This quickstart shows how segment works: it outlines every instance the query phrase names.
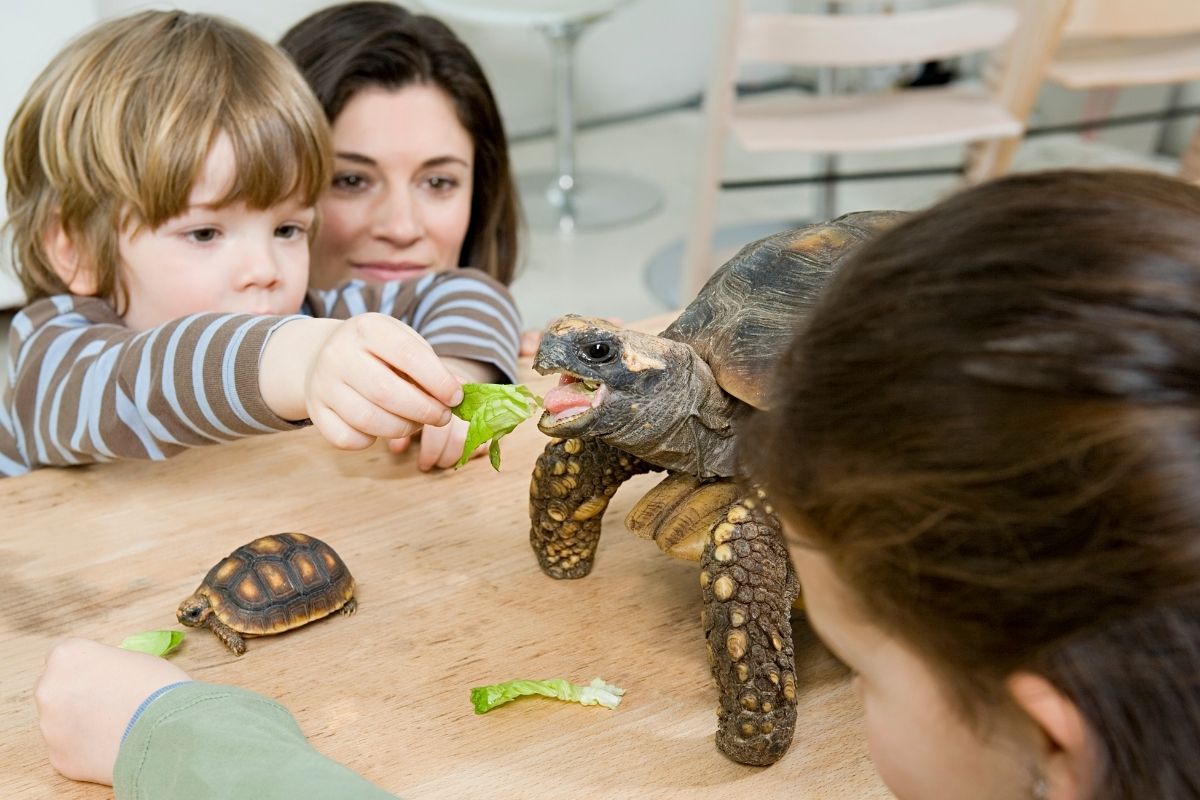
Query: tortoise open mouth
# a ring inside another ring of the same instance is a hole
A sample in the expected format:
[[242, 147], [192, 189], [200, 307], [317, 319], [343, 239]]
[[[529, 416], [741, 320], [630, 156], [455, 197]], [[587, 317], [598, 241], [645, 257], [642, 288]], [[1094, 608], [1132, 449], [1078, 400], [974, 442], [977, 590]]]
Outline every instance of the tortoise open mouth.
[[546, 432], [560, 425], [583, 422], [601, 405], [608, 394], [608, 389], [605, 384], [568, 373], [562, 373], [559, 384], [545, 394], [544, 403], [545, 411], [539, 423], [539, 428]]

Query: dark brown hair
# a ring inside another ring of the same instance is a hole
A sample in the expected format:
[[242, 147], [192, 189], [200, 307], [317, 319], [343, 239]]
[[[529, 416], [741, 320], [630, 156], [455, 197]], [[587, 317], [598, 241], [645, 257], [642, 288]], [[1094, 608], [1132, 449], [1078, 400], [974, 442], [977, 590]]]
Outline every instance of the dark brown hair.
[[829, 286], [780, 366], [772, 409], [747, 428], [743, 458], [806, 542], [825, 551], [871, 621], [913, 645], [946, 677], [967, 718], [1004, 698], [1004, 679], [1020, 669], [1039, 673], [1072, 699], [1088, 721], [1100, 758], [1097, 798], [1192, 798], [1200, 787], [1200, 535], [1200, 188], [1149, 173], [1061, 171], [1015, 176], [968, 190], [886, 232], [849, 260]]
[[354, 93], [369, 86], [396, 89], [415, 84], [433, 86], [445, 92], [453, 102], [460, 123], [471, 136], [475, 150], [470, 223], [461, 250], [461, 265], [479, 268], [507, 285], [514, 277], [518, 255], [519, 204], [511, 172], [503, 123], [486, 77], [468, 47], [443, 23], [432, 17], [412, 13], [396, 5], [383, 2], [357, 2], [325, 8], [293, 26], [280, 42], [312, 87], [331, 125]]

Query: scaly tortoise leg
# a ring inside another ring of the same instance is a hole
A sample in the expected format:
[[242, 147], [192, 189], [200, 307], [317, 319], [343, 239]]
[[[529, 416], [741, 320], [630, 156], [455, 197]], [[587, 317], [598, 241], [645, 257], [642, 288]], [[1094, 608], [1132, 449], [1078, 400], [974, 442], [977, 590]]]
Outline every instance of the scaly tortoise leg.
[[216, 635], [219, 640], [237, 656], [241, 656], [246, 650], [245, 641], [239, 633], [219, 620], [214, 613], [210, 613], [207, 618], [206, 625]]
[[800, 589], [783, 541], [778, 520], [763, 507], [763, 501], [745, 497], [731, 505], [715, 526], [701, 558], [701, 583], [704, 602], [703, 619], [711, 669], [721, 695], [716, 740], [719, 749], [736, 762], [754, 765], [774, 764], [786, 751], [792, 740], [796, 717], [796, 680], [790, 620], [792, 605]]
[[593, 566], [604, 512], [613, 494], [629, 477], [654, 468], [646, 462], [595, 439], [552, 439], [536, 462], [530, 486], [530, 542], [544, 572], [555, 579], [579, 578], [588, 574]]

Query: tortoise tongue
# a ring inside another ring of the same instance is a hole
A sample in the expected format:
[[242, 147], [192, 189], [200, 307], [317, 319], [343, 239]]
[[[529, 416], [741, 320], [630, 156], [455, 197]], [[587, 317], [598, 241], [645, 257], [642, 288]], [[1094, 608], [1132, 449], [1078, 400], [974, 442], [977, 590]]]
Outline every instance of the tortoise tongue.
[[587, 390], [581, 381], [562, 382], [544, 395], [544, 408], [554, 415], [559, 415], [568, 410], [585, 410], [591, 407], [593, 393]]

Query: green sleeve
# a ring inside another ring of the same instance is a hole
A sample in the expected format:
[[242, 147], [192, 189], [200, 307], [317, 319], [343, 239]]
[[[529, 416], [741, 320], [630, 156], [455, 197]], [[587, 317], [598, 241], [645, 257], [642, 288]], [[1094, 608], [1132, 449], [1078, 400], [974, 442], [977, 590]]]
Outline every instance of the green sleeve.
[[156, 797], [177, 800], [227, 799], [290, 800], [341, 798], [348, 800], [394, 800], [394, 796], [378, 788], [349, 769], [311, 749], [291, 714], [279, 704], [252, 692], [228, 686], [191, 682], [174, 688], [152, 702], [138, 718], [121, 745], [114, 771], [114, 795], [117, 800], [149, 800]]

